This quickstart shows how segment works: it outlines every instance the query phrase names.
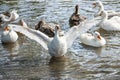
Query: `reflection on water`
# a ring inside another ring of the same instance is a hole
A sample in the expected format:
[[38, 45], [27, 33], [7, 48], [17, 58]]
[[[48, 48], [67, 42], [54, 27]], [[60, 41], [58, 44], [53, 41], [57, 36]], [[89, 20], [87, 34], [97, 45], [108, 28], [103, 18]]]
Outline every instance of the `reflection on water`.
[[[60, 80], [64, 79], [75, 80], [84, 80], [88, 79], [93, 80], [99, 80], [101, 79], [106, 80], [110, 79], [113, 80], [117, 79], [119, 80], [120, 70], [120, 40], [120, 32], [107, 32], [103, 30], [99, 30], [99, 31], [103, 37], [107, 40], [107, 44], [103, 47], [99, 48], [96, 48], [84, 45], [80, 43], [79, 39], [76, 40], [73, 45], [72, 48], [66, 55], [67, 58], [63, 58], [55, 59], [51, 58], [47, 51], [44, 50], [38, 43], [31, 40], [20, 34], [19, 33], [19, 38], [17, 42], [13, 44], [2, 44], [0, 41], [0, 79], [2, 80], [7, 79], [16, 80], [20, 79], [25, 80], [39, 80], [41, 79], [46, 80], [50, 79], [51, 80]], [[38, 22], [43, 18], [48, 22], [58, 23], [65, 30], [69, 29], [69, 25], [68, 22], [69, 18], [73, 12], [74, 11], [74, 7], [77, 3], [80, 7], [79, 13], [84, 14], [89, 19], [93, 18], [93, 15], [97, 10], [91, 8], [94, 0], [42, 0], [3, 0], [1, 1], [0, 2], [0, 13], [7, 11], [10, 11], [14, 9], [17, 9], [20, 16], [20, 20], [22, 18], [27, 22], [30, 27], [34, 29], [34, 25]], [[120, 1], [110, 0], [102, 0], [106, 10], [111, 9], [112, 9], [116, 11], [120, 11], [120, 4], [119, 6]]]
[[19, 50], [19, 45], [16, 41], [16, 43], [8, 43], [4, 44], [6, 43], [2, 44], [5, 49], [10, 52], [10, 55], [17, 55]]
[[50, 75], [56, 79], [59, 80], [63, 78], [60, 76], [63, 76], [63, 74], [66, 70], [67, 67], [66, 67], [68, 63], [68, 61], [67, 63], [68, 59], [64, 57], [59, 58], [55, 59], [57, 58], [51, 58], [49, 64], [50, 73], [52, 73]]

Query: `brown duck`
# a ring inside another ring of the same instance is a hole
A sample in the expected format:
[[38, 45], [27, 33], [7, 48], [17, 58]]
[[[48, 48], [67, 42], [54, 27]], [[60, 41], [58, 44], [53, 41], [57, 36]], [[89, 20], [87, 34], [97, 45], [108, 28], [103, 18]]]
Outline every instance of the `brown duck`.
[[[39, 21], [39, 22], [36, 26], [35, 24], [35, 29], [40, 31], [44, 33], [50, 37], [54, 37], [55, 33], [55, 28], [57, 24], [51, 23], [46, 23], [45, 20], [43, 20]], [[64, 35], [64, 31], [62, 31], [60, 26], [58, 24], [59, 30], [60, 28], [60, 32], [59, 36], [63, 36]]]
[[78, 13], [79, 6], [77, 4], [75, 7], [75, 11], [71, 16], [69, 20], [70, 27], [75, 26], [80, 24], [80, 22], [85, 20], [86, 18], [86, 17], [79, 14]]
[[52, 25], [50, 24], [45, 22], [45, 20], [43, 20], [39, 21], [39, 22], [36, 26], [35, 24], [35, 29], [40, 31], [44, 33], [50, 37], [54, 37], [55, 33], [54, 34], [55, 26], [56, 25]]

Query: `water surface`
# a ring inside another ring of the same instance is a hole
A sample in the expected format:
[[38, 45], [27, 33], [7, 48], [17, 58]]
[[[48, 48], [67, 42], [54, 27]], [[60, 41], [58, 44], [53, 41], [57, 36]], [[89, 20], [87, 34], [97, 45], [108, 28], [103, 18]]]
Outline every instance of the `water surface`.
[[[13, 44], [2, 44], [0, 41], [0, 79], [11, 79], [16, 80], [20, 79], [25, 80], [41, 80], [39, 79], [48, 80], [78, 80], [101, 80], [99, 79], [106, 80], [119, 80], [120, 76], [120, 46], [120, 33], [118, 32], [108, 32], [101, 30], [100, 32], [103, 37], [107, 40], [107, 44], [103, 47], [99, 48], [95, 48], [81, 44], [79, 40], [80, 39], [75, 40], [71, 50], [67, 52], [66, 57], [68, 58], [64, 58], [56, 60], [52, 60], [50, 56], [47, 51], [46, 51], [37, 43], [20, 34], [18, 35], [20, 36], [17, 42]], [[48, 22], [50, 22], [57, 23], [61, 25], [63, 30], [65, 30], [69, 29], [68, 21], [70, 16], [73, 12], [74, 11], [74, 7], [76, 4], [80, 5], [79, 13], [86, 16], [89, 19], [93, 18], [93, 15], [96, 9], [92, 9], [92, 5], [91, 4], [95, 1], [93, 0], [2, 0], [4, 1], [0, 1], [0, 13], [1, 13], [8, 10], [9, 11], [14, 10], [12, 9], [17, 9], [20, 16], [20, 20], [22, 18], [27, 22], [30, 27], [34, 29], [34, 25], [42, 19], [44, 19]], [[102, 0], [106, 10], [110, 10], [111, 9], [116, 11], [120, 11], [120, 1], [118, 0]]]

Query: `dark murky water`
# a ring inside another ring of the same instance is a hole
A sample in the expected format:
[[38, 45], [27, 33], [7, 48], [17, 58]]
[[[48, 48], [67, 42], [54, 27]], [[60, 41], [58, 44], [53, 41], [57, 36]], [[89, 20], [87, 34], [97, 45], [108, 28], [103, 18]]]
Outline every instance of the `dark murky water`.
[[[0, 42], [0, 80], [3, 79], [16, 80], [20, 79], [25, 80], [29, 79], [30, 80], [38, 80], [42, 79], [47, 80], [63, 80], [61, 79], [70, 80], [101, 80], [119, 80], [120, 76], [120, 32], [112, 32], [100, 31], [102, 36], [104, 36], [107, 41], [107, 45], [101, 48], [95, 48], [87, 46], [84, 45], [79, 43], [79, 39], [74, 42], [73, 47], [72, 45], [73, 50], [68, 52], [66, 56], [67, 58], [60, 59], [56, 60], [52, 60], [49, 55], [47, 51], [46, 51], [37, 43], [31, 40], [20, 34], [19, 40], [14, 44], [1, 44]], [[62, 27], [62, 29], [65, 29], [69, 28], [68, 22], [70, 15], [73, 13], [75, 4], [79, 4], [81, 8], [79, 12], [84, 15], [88, 17], [88, 19], [92, 18], [95, 11], [93, 10], [91, 5], [93, 1], [94, 0], [3, 0], [1, 1], [0, 2], [0, 13], [1, 13], [8, 10], [17, 9], [20, 16], [20, 18], [22, 18], [33, 28], [36, 23], [43, 18], [48, 22], [52, 22], [60, 24]], [[116, 11], [120, 11], [120, 1], [118, 0], [102, 0], [105, 7], [105, 9], [112, 9]]]

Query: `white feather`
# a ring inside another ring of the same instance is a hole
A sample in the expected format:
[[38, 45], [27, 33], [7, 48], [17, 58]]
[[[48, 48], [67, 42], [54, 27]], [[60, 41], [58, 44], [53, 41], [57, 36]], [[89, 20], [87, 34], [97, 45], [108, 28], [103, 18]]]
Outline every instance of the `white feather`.
[[11, 25], [14, 30], [23, 34], [29, 38], [39, 43], [40, 45], [41, 43], [41, 46], [45, 48], [47, 51], [48, 49], [47, 45], [51, 40], [52, 39], [48, 37], [48, 36], [41, 32], [36, 30], [30, 29], [30, 28], [17, 25], [9, 24], [10, 27]]
[[27, 24], [23, 24], [23, 26], [9, 24], [9, 26], [12, 26], [14, 30], [23, 34], [29, 38], [37, 42], [47, 50], [49, 50], [50, 55], [53, 56], [57, 57], [62, 56], [66, 53], [68, 48], [70, 48], [74, 40], [81, 34], [87, 31], [92, 27], [94, 26], [92, 25], [95, 25], [100, 21], [96, 19], [92, 19], [94, 20], [86, 21], [82, 22], [79, 26], [77, 26], [70, 28], [68, 32], [64, 35], [63, 36], [59, 36], [60, 32], [59, 33], [59, 28], [58, 30], [56, 25], [55, 30], [55, 36], [53, 38], [49, 38], [48, 36], [41, 32], [36, 30], [30, 29], [30, 28], [25, 25]]
[[82, 34], [86, 32], [94, 26], [98, 25], [98, 24], [101, 20], [99, 18], [95, 18], [91, 20], [86, 20], [82, 22], [81, 23], [80, 25], [72, 27], [65, 35], [67, 44], [67, 47], [70, 48], [71, 47], [74, 40]]
[[10, 12], [10, 16], [11, 17], [7, 18], [8, 17], [2, 14], [0, 14], [0, 18], [1, 17], [3, 22], [9, 22], [14, 21], [19, 18], [19, 15], [18, 15], [16, 10], [14, 10]]
[[95, 47], [100, 47], [105, 45], [106, 44], [106, 40], [99, 34], [101, 33], [96, 32], [94, 33], [93, 34], [93, 35], [89, 33], [87, 33], [80, 35], [80, 41], [84, 44]]

